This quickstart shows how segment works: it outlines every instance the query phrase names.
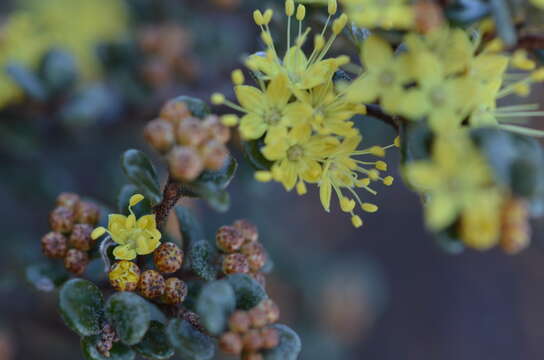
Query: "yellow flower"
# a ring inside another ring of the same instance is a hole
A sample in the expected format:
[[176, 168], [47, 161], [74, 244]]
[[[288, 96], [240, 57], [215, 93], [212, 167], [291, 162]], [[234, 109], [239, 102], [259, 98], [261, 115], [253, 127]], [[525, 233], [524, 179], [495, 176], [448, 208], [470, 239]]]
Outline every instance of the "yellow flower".
[[[363, 211], [370, 212], [374, 212], [378, 209], [376, 205], [361, 200], [355, 189], [362, 188], [374, 195], [377, 193], [370, 186], [370, 182], [379, 180], [387, 185], [391, 185], [392, 181], [392, 177], [381, 178], [378, 168], [386, 169], [384, 161], [363, 161], [355, 159], [354, 156], [363, 155], [372, 155], [382, 157], [385, 155], [385, 150], [395, 145], [383, 147], [374, 146], [370, 148], [362, 150], [357, 150], [362, 140], [361, 136], [357, 135], [346, 139], [340, 144], [336, 148], [327, 159], [324, 164], [321, 178], [319, 182], [320, 194], [320, 198], [322, 205], [327, 212], [330, 211], [330, 204], [333, 191], [338, 198], [341, 210], [351, 214], [354, 226], [358, 227], [362, 225], [361, 219], [353, 213], [357, 202]], [[348, 195], [344, 195], [343, 191], [347, 191]], [[359, 178], [360, 173], [364, 178]]]
[[137, 194], [130, 197], [129, 208], [130, 215], [126, 216], [119, 214], [109, 214], [108, 230], [102, 227], [95, 228], [91, 235], [94, 240], [107, 232], [111, 237], [113, 241], [119, 245], [115, 247], [113, 254], [116, 259], [125, 260], [131, 260], [137, 257], [137, 255], [146, 255], [152, 253], [160, 244], [161, 234], [157, 228], [154, 214], [143, 216], [136, 220], [132, 207], [144, 199], [141, 194]]
[[[302, 49], [310, 31], [309, 27], [305, 32], [302, 32], [302, 23], [305, 17], [305, 6], [299, 4], [295, 16], [293, 0], [286, 0], [285, 5], [285, 13], [287, 17], [287, 38], [286, 51], [283, 56], [278, 55], [268, 24], [272, 15], [272, 10], [268, 10], [262, 15], [257, 9], [254, 13], [255, 21], [262, 31], [261, 37], [267, 48], [265, 54], [256, 54], [249, 57], [246, 62], [246, 66], [266, 80], [281, 74], [286, 75], [290, 86], [294, 91], [312, 88], [329, 80], [338, 67], [350, 61], [345, 57], [324, 59], [333, 42], [347, 23], [347, 15], [342, 15], [332, 22], [332, 36], [326, 41], [324, 36], [333, 16], [336, 12], [336, 0], [329, 0], [329, 17], [321, 33], [314, 38], [314, 48], [310, 56], [306, 56]], [[298, 22], [298, 33], [292, 46], [291, 43], [292, 33], [291, 28], [293, 15]]]
[[140, 271], [137, 265], [130, 261], [125, 260], [121, 260], [113, 265], [108, 275], [110, 282], [115, 289], [119, 291], [134, 291], [138, 284], [140, 277]]
[[544, 0], [530, 0], [530, 1], [533, 5], [542, 9], [544, 9]]
[[272, 139], [261, 150], [264, 156], [269, 160], [274, 161], [271, 171], [274, 179], [281, 182], [287, 190], [291, 190], [297, 182], [303, 181], [313, 183], [317, 182], [321, 174], [321, 167], [320, 162], [338, 145], [338, 140], [334, 137], [318, 135], [312, 135], [312, 130], [310, 125], [306, 124], [302, 124], [295, 127], [288, 132], [285, 128], [277, 128], [269, 132], [269, 139]]
[[365, 72], [355, 80], [345, 89], [347, 100], [351, 102], [358, 102], [369, 103], [373, 102], [379, 98], [383, 109], [391, 114], [397, 112], [398, 100], [404, 95], [403, 85], [407, 82], [410, 72], [409, 65], [405, 56], [394, 56], [393, 50], [389, 44], [373, 34], [363, 42], [361, 53], [361, 60], [365, 68]]
[[473, 144], [467, 131], [459, 131], [449, 136], [442, 135], [435, 138], [432, 146], [431, 159], [411, 162], [404, 169], [404, 175], [408, 183], [414, 187], [416, 191], [426, 194], [425, 217], [427, 225], [431, 230], [436, 231], [443, 229], [453, 223], [461, 212], [474, 204], [474, 200], [481, 192], [494, 187], [491, 170], [486, 161]]
[[408, 0], [341, 0], [351, 20], [355, 22], [358, 26], [368, 28], [401, 29], [408, 29], [413, 27], [414, 23], [414, 12]]

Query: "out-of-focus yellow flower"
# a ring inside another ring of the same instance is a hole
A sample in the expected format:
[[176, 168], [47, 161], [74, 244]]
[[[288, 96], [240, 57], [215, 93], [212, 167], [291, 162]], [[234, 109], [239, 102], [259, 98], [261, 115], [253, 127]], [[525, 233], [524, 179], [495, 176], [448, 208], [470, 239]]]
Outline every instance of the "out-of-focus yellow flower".
[[[338, 140], [334, 137], [319, 135], [312, 135], [312, 127], [308, 124], [301, 124], [288, 131], [284, 128], [277, 128], [269, 131], [269, 140], [262, 150], [263, 155], [269, 160], [274, 161], [271, 171], [274, 179], [281, 182], [287, 190], [291, 190], [297, 182], [304, 182], [315, 183], [319, 180], [321, 173], [321, 167], [320, 162], [338, 145]], [[304, 189], [304, 185], [300, 185], [300, 189]]]
[[464, 207], [461, 214], [459, 228], [460, 236], [464, 244], [472, 248], [479, 250], [486, 250], [494, 246], [499, 242], [501, 227], [501, 206], [503, 202], [503, 198], [502, 193], [495, 188], [486, 190], [482, 190], [478, 193], [472, 195], [472, 205]]
[[530, 1], [534, 6], [544, 9], [544, 0], [530, 0]]
[[409, 29], [413, 27], [415, 22], [415, 16], [414, 11], [408, 0], [341, 0], [351, 20], [355, 22], [358, 26], [369, 28], [398, 29]]
[[91, 235], [94, 240], [107, 232], [115, 243], [119, 244], [113, 251], [115, 258], [121, 260], [132, 260], [138, 255], [146, 255], [152, 253], [160, 244], [161, 234], [157, 227], [155, 215], [145, 215], [137, 219], [132, 209], [132, 207], [144, 199], [143, 195], [137, 194], [131, 197], [129, 203], [129, 210], [130, 214], [126, 216], [119, 214], [109, 214], [108, 230], [102, 227], [95, 228]]
[[443, 229], [453, 223], [462, 211], [474, 205], [480, 193], [494, 187], [491, 170], [486, 161], [473, 144], [467, 131], [460, 130], [452, 134], [436, 137], [433, 143], [430, 160], [415, 161], [408, 164], [404, 169], [404, 175], [408, 183], [412, 185], [416, 191], [426, 194], [427, 198], [425, 209], [425, 217], [427, 225], [431, 230], [436, 231]]

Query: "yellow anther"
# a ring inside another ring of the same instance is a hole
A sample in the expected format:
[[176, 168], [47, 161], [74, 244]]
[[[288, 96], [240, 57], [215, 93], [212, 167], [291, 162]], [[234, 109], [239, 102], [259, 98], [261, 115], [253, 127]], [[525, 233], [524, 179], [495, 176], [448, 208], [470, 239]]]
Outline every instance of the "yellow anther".
[[374, 204], [370, 203], [363, 203], [361, 206], [364, 211], [366, 212], [373, 213], [377, 211], [378, 211], [378, 206]]
[[362, 219], [357, 215], [353, 215], [355, 216], [352, 216], [351, 220], [354, 227], [357, 228], [361, 227], [363, 224]]
[[376, 169], [382, 171], [386, 171], [387, 169], [387, 163], [383, 161], [377, 161], [375, 165]]
[[285, 3], [285, 12], [288, 17], [293, 16], [295, 9], [295, 7], [294, 0], [286, 0]]
[[92, 231], [91, 236], [92, 239], [95, 240], [102, 236], [106, 231], [107, 230], [103, 227], [97, 227]]
[[504, 50], [504, 45], [503, 41], [499, 38], [496, 38], [489, 42], [485, 48], [485, 51], [490, 52], [499, 52]]
[[342, 14], [339, 18], [334, 21], [332, 27], [333, 33], [336, 35], [340, 34], [346, 25], [348, 20], [348, 18], [346, 14]]
[[239, 120], [237, 116], [232, 114], [226, 114], [228, 115], [223, 115], [221, 118], [221, 123], [226, 126], [232, 127], [237, 125]]
[[264, 19], [263, 15], [260, 10], [255, 10], [253, 13], [253, 19], [256, 24], [260, 26], [264, 25]]
[[272, 180], [272, 173], [269, 171], [256, 171], [254, 175], [254, 176], [257, 181], [264, 182], [268, 182]]
[[[350, 63], [350, 58], [346, 55], [342, 55], [337, 57], [336, 56], [335, 61], [337, 66], [343, 66], [349, 63]], [[366, 111], [366, 108], [365, 109]]]
[[514, 52], [511, 62], [513, 66], [519, 69], [528, 71], [530, 70], [534, 70], [536, 66], [536, 64], [533, 60], [529, 59], [526, 51], [522, 49], [521, 49]]
[[400, 136], [396, 136], [398, 137], [395, 137], [394, 142], [394, 146], [398, 148], [400, 147]]
[[242, 85], [244, 82], [244, 77], [243, 72], [239, 69], [237, 69], [233, 71], [231, 75], [232, 80], [235, 85]]
[[390, 186], [393, 184], [394, 178], [392, 176], [388, 176], [383, 179], [383, 181], [384, 185], [389, 186]]
[[342, 197], [340, 200], [340, 206], [342, 211], [347, 212], [352, 212], [355, 207], [355, 201], [346, 197]]
[[129, 206], [134, 206], [140, 202], [144, 199], [144, 196], [140, 194], [134, 194], [129, 200]]
[[329, 0], [328, 3], [328, 14], [332, 16], [333, 15], [337, 12], [337, 1], [335, 0]]
[[321, 35], [316, 35], [314, 38], [314, 47], [316, 51], [319, 51], [324, 47], [325, 41], [324, 37]]
[[525, 97], [529, 95], [530, 93], [530, 87], [528, 84], [524, 83], [519, 83], [514, 85], [514, 91], [518, 96]]
[[304, 182], [303, 181], [299, 181], [296, 186], [296, 190], [298, 195], [303, 195], [307, 193], [307, 188]]
[[296, 19], [299, 21], [301, 21], [305, 18], [306, 10], [305, 6], [301, 4], [299, 4], [297, 8], [296, 15]]
[[264, 25], [268, 25], [270, 22], [273, 16], [273, 10], [271, 9], [267, 9], [264, 13], [263, 15]]
[[370, 178], [363, 178], [365, 179], [361, 179], [357, 180], [356, 186], [361, 187], [365, 187], [369, 185], [371, 181]]
[[220, 105], [224, 103], [225, 102], [225, 98], [223, 94], [218, 93], [214, 93], [213, 95], [212, 93], [211, 100], [212, 104], [216, 105]]
[[265, 44], [269, 47], [272, 47], [273, 43], [273, 40], [271, 34], [268, 32], [266, 31], [261, 33], [261, 38]]
[[383, 157], [385, 156], [385, 151], [382, 147], [378, 146], [372, 146], [372, 147], [368, 149], [369, 153], [376, 156]]
[[371, 170], [370, 169], [368, 173], [370, 180], [374, 181], [378, 180], [380, 176], [379, 175], [379, 171], [374, 169]]
[[536, 70], [531, 74], [531, 78], [533, 81], [540, 82], [544, 81], [544, 67], [543, 67]]

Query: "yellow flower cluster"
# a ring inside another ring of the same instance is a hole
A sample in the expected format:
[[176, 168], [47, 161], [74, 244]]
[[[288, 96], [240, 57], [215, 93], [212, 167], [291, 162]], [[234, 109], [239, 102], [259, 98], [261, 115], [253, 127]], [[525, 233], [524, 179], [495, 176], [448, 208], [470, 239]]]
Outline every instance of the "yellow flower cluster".
[[[261, 149], [263, 156], [274, 163], [269, 171], [258, 171], [255, 177], [261, 181], [275, 180], [282, 183], [288, 191], [296, 187], [298, 194], [306, 194], [306, 183], [319, 185], [321, 202], [325, 210], [329, 212], [332, 193], [337, 196], [342, 211], [351, 214], [353, 226], [362, 226], [362, 219], [354, 213], [357, 204], [363, 211], [374, 212], [378, 209], [374, 204], [362, 200], [355, 190], [360, 187], [375, 195], [370, 183], [378, 181], [390, 186], [394, 180], [391, 176], [382, 177], [380, 172], [388, 169], [383, 160], [360, 160], [359, 156], [384, 157], [386, 149], [395, 145], [383, 147], [376, 146], [360, 150], [362, 136], [351, 120], [356, 114], [366, 114], [366, 108], [358, 101], [352, 101], [335, 84], [333, 77], [340, 67], [350, 62], [346, 56], [326, 57], [334, 41], [346, 25], [348, 20], [345, 14], [336, 17], [337, 5], [335, 0], [328, 1], [328, 18], [324, 27], [313, 39], [313, 50], [308, 57], [303, 49], [312, 29], [303, 29], [306, 8], [300, 4], [295, 8], [294, 0], [287, 0], [284, 5], [287, 18], [287, 41], [285, 54], [278, 54], [269, 25], [274, 13], [269, 9], [263, 13], [257, 10], [253, 15], [255, 23], [261, 28], [261, 36], [267, 51], [249, 57], [246, 62], [247, 67], [257, 80], [258, 86], [244, 85], [244, 77], [241, 69], [233, 72], [234, 91], [239, 104], [228, 101], [222, 94], [214, 94], [211, 101], [215, 104], [225, 104], [244, 114], [239, 121], [239, 132], [244, 140], [249, 141], [264, 138], [264, 145]], [[236, 115], [225, 115], [222, 121], [228, 125], [238, 124]], [[292, 17], [297, 20], [298, 34], [292, 39]], [[325, 37], [330, 25], [331, 31], [330, 37]]]
[[118, 39], [122, 34], [127, 25], [126, 12], [122, 0], [83, 0], [79, 1], [67, 0], [24, 0], [20, 2], [21, 8], [8, 15], [7, 19], [0, 27], [0, 97], [0, 107], [16, 100], [21, 96], [21, 91], [15, 83], [5, 74], [5, 67], [11, 63], [17, 63], [34, 68], [46, 51], [52, 48], [60, 48], [68, 51], [74, 55], [82, 75], [87, 78], [91, 77], [97, 74], [99, 68], [95, 48], [98, 43]]
[[413, 8], [409, 0], [341, 0], [351, 20], [359, 26], [366, 28], [401, 29], [410, 29], [414, 26], [415, 20], [415, 16]]
[[118, 244], [113, 251], [115, 258], [119, 260], [132, 260], [139, 255], [144, 255], [151, 254], [160, 244], [161, 234], [157, 227], [154, 214], [142, 216], [138, 220], [131, 208], [140, 202], [145, 198], [140, 194], [136, 194], [130, 198], [128, 207], [130, 214], [126, 216], [119, 214], [109, 214], [108, 230], [103, 227], [95, 228], [91, 235], [92, 239], [96, 239], [108, 232], [114, 242]]
[[[384, 110], [390, 114], [402, 116], [410, 120], [427, 120], [432, 130], [437, 133], [448, 133], [466, 124], [474, 127], [485, 126], [497, 126], [513, 131], [538, 134], [537, 131], [517, 126], [500, 124], [501, 121], [510, 120], [514, 117], [541, 116], [542, 112], [533, 111], [536, 105], [520, 105], [505, 107], [497, 107], [497, 101], [507, 95], [514, 94], [525, 96], [529, 93], [531, 83], [544, 81], [544, 68], [535, 69], [535, 63], [522, 51], [518, 51], [511, 57], [499, 53], [502, 47], [499, 43], [493, 42], [479, 52], [479, 42], [471, 40], [467, 32], [461, 29], [442, 28], [424, 35], [409, 33], [405, 39], [406, 51], [395, 54], [391, 46], [385, 41], [376, 36], [371, 36], [364, 41], [361, 52], [361, 59], [365, 70], [346, 90], [347, 98], [354, 102], [373, 102], [379, 100]], [[514, 74], [505, 73], [509, 64], [515, 68], [526, 72]]]

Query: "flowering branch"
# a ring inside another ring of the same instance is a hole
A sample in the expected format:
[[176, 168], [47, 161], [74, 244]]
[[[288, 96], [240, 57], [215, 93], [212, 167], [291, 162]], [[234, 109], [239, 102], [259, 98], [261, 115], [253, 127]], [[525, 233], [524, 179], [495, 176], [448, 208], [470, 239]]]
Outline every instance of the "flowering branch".
[[156, 216], [156, 221], [158, 225], [159, 225], [166, 221], [167, 217], [171, 210], [185, 193], [181, 184], [169, 176], [168, 180], [164, 188], [162, 201], [154, 207], [153, 211]]

